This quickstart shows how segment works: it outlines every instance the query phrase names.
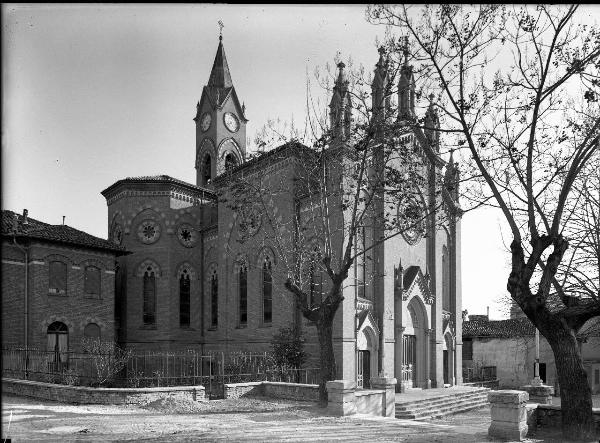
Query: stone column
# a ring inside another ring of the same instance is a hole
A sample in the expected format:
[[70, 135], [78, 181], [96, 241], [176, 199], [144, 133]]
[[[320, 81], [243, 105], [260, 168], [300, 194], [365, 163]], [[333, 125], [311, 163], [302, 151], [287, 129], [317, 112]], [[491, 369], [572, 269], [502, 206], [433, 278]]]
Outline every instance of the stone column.
[[355, 381], [347, 380], [335, 380], [326, 382], [326, 388], [328, 392], [328, 404], [327, 409], [329, 413], [339, 416], [343, 416], [356, 414], [355, 394], [356, 386]]
[[395, 390], [397, 379], [389, 377], [375, 377], [371, 379], [371, 387], [374, 389], [384, 389], [385, 393], [383, 399], [382, 412], [383, 410], [383, 416], [395, 418]]
[[526, 435], [528, 431], [526, 406], [529, 396], [527, 392], [515, 390], [500, 390], [488, 392], [488, 399], [491, 405], [491, 424], [488, 431], [488, 435], [492, 437], [510, 440], [521, 441]]

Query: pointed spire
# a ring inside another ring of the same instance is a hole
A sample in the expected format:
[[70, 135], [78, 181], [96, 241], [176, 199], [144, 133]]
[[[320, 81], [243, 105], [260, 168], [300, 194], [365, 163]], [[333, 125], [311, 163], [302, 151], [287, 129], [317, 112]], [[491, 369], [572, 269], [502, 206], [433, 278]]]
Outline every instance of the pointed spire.
[[445, 185], [448, 190], [455, 201], [458, 201], [459, 189], [460, 173], [458, 167], [453, 158], [453, 148], [450, 152], [450, 158], [446, 167], [444, 178]]
[[232, 82], [223, 44], [222, 39], [222, 35], [219, 36], [219, 42], [215, 58], [207, 86], [212, 87], [227, 88], [232, 87]]
[[426, 112], [424, 124], [425, 124], [425, 134], [429, 142], [431, 147], [437, 152], [439, 149], [439, 134], [437, 130], [439, 127], [439, 120], [436, 109], [434, 105], [434, 94], [430, 94], [429, 99], [430, 100], [428, 108]]
[[346, 140], [350, 133], [351, 111], [351, 103], [350, 94], [348, 90], [349, 81], [344, 70], [345, 64], [341, 61], [338, 65], [338, 75], [333, 88], [333, 93], [330, 105], [330, 122], [334, 137], [341, 140]]
[[379, 59], [375, 66], [373, 82], [372, 83], [372, 109], [374, 121], [378, 124], [384, 121], [388, 112], [390, 99], [386, 95], [386, 90], [388, 86], [389, 79], [388, 72], [388, 61], [385, 47], [381, 46], [378, 50], [379, 54]]
[[399, 119], [409, 119], [414, 116], [415, 94], [415, 88], [413, 71], [412, 67], [408, 63], [409, 56], [408, 45], [408, 37], [404, 35], [402, 48], [404, 56], [404, 61], [400, 71], [401, 71], [398, 87], [399, 101], [398, 99], [399, 107]]

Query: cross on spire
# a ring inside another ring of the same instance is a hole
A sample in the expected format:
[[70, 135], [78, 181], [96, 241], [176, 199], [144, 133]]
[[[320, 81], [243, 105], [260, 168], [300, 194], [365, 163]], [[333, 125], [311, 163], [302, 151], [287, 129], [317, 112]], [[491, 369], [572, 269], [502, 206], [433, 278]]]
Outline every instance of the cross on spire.
[[219, 19], [218, 24], [220, 28], [220, 29], [219, 33], [220, 31], [219, 39], [222, 40], [222, 31], [224, 27], [224, 25], [221, 19], [220, 21]]

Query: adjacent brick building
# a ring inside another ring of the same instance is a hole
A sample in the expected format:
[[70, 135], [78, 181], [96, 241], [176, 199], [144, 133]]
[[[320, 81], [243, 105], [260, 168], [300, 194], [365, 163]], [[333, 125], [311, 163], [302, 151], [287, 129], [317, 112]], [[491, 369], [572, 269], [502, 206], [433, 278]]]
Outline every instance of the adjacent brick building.
[[25, 347], [42, 350], [80, 351], [83, 337], [99, 337], [104, 341], [112, 341], [114, 337], [115, 277], [115, 266], [116, 258], [126, 253], [124, 248], [106, 240], [95, 237], [66, 225], [51, 225], [28, 217], [26, 209], [22, 216], [7, 210], [2, 210], [2, 330], [4, 347]]
[[[111, 241], [134, 253], [118, 258], [116, 318], [119, 342], [129, 347], [148, 349], [172, 349], [199, 348], [204, 351], [269, 350], [272, 337], [280, 327], [295, 325], [305, 331], [312, 360], [319, 354], [314, 326], [300, 317], [293, 298], [283, 287], [285, 277], [281, 259], [266, 228], [264, 211], [249, 207], [234, 212], [222, 198], [231, 190], [229, 177], [243, 176], [251, 180], [260, 178], [265, 186], [274, 186], [269, 206], [283, 224], [305, 217], [311, 204], [297, 192], [298, 183], [293, 179], [302, 145], [289, 143], [249, 161], [246, 151], [246, 114], [232, 81], [221, 37], [212, 69], [196, 108], [195, 126], [196, 184], [190, 184], [164, 175], [121, 179], [102, 192], [108, 204], [108, 225]], [[344, 290], [344, 301], [335, 318], [333, 339], [340, 378], [366, 381], [382, 372], [396, 377], [405, 386], [431, 387], [461, 383], [462, 318], [461, 313], [460, 214], [457, 187], [443, 186], [439, 193], [435, 182], [444, 170], [448, 181], [455, 183], [459, 173], [451, 158], [449, 163], [440, 157], [438, 133], [431, 128], [427, 135], [431, 142], [422, 144], [410, 128], [402, 136], [401, 142], [422, 153], [428, 180], [421, 190], [422, 203], [436, 207], [446, 221], [443, 226], [427, 225], [399, 235], [374, 250], [372, 263], [362, 263], [354, 272], [372, 272], [375, 277], [362, 291], [351, 285]], [[343, 134], [353, 115], [342, 64], [331, 103], [331, 125]], [[411, 67], [405, 62], [401, 70], [398, 120], [416, 119], [414, 105], [415, 85]], [[386, 57], [382, 52], [374, 74], [373, 92], [377, 94], [388, 80]], [[438, 127], [435, 112], [431, 106], [425, 117], [430, 128]], [[333, 239], [335, 249], [343, 247], [343, 233]], [[331, 214], [332, 220], [343, 220], [344, 213]], [[287, 194], [275, 192], [274, 185], [288, 190]], [[334, 170], [330, 179], [343, 180]], [[357, 273], [349, 278], [355, 281], [362, 279]], [[373, 239], [374, 231], [364, 235]]]

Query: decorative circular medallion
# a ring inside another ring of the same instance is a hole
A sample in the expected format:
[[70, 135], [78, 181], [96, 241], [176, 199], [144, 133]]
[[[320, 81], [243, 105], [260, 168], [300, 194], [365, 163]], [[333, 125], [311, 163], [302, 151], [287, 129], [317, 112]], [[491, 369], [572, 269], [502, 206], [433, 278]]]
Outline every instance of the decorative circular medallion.
[[402, 230], [401, 234], [407, 243], [414, 245], [420, 241], [424, 232], [424, 215], [423, 206], [416, 195], [411, 194], [403, 197], [403, 198], [398, 207], [398, 227]]
[[207, 112], [202, 115], [201, 120], [201, 124], [200, 124], [202, 132], [206, 132], [210, 127], [211, 125], [212, 119], [211, 115]]
[[137, 233], [138, 237], [142, 243], [147, 244], [151, 244], [157, 241], [160, 236], [160, 225], [153, 220], [145, 220], [138, 225]]
[[113, 242], [114, 243], [118, 245], [122, 244], [123, 237], [123, 233], [122, 228], [120, 224], [115, 224], [112, 231], [111, 238]]
[[245, 240], [255, 235], [261, 227], [262, 219], [262, 215], [257, 206], [253, 205], [242, 206], [238, 214], [238, 235], [240, 240]]
[[228, 112], [226, 112], [223, 117], [225, 126], [230, 132], [234, 132], [234, 133], [238, 131], [240, 125], [239, 120], [235, 114]]
[[178, 226], [177, 235], [179, 242], [186, 247], [191, 247], [195, 244], [197, 239], [197, 235], [196, 231], [193, 226], [187, 223], [184, 223]]

